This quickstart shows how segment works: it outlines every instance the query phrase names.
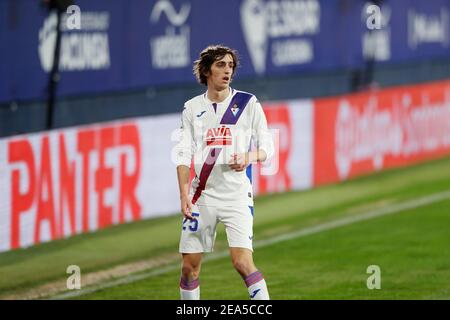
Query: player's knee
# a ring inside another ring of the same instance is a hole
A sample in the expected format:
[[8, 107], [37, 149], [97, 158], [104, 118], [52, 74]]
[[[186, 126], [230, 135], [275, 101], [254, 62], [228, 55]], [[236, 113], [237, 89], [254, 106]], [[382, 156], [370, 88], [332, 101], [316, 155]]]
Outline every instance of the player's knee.
[[252, 267], [253, 265], [252, 261], [247, 260], [249, 259], [239, 258], [235, 258], [232, 262], [234, 267], [237, 271], [239, 273], [244, 276], [251, 272]]
[[199, 276], [199, 267], [188, 263], [183, 263], [182, 270], [182, 274], [183, 278], [188, 279], [197, 279]]
[[188, 265], [183, 265], [182, 270], [182, 275], [184, 279], [192, 279], [193, 277], [193, 270], [192, 266]]

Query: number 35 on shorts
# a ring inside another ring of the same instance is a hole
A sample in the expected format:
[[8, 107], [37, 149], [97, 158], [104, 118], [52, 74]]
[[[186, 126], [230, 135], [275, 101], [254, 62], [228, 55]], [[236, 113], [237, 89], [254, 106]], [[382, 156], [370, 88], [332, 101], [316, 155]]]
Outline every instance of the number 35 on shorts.
[[199, 217], [200, 214], [198, 213], [192, 212], [192, 217], [195, 219], [188, 220], [190, 219], [184, 218], [183, 221], [182, 226], [182, 230], [185, 231], [187, 227], [189, 231], [195, 232], [198, 230], [198, 226], [199, 220], [194, 218], [197, 217]]

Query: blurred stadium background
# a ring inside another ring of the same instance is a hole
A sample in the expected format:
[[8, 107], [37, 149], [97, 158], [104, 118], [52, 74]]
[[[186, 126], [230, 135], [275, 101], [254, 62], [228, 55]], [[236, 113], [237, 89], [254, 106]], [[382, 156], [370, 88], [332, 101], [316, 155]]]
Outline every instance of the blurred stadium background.
[[[263, 176], [260, 166], [253, 169], [253, 182], [257, 197], [255, 205], [255, 261], [264, 273], [273, 299], [450, 299], [450, 257], [448, 253], [450, 218], [450, 4], [449, 0], [376, 0], [247, 0], [225, 1], [175, 0], [76, 0], [72, 1], [0, 0], [0, 299], [70, 298], [93, 299], [178, 299], [179, 259], [177, 252], [181, 224], [176, 173], [171, 157], [183, 102], [205, 90], [193, 80], [192, 63], [205, 46], [220, 43], [238, 50], [241, 62], [232, 86], [255, 94], [262, 103], [270, 127], [280, 131], [276, 174]], [[247, 299], [246, 292], [227, 255], [224, 230], [219, 228], [216, 249], [202, 269], [202, 299]], [[68, 265], [80, 266], [82, 290], [68, 290], [66, 283]], [[374, 265], [381, 267], [381, 289], [367, 289], [368, 267]]]

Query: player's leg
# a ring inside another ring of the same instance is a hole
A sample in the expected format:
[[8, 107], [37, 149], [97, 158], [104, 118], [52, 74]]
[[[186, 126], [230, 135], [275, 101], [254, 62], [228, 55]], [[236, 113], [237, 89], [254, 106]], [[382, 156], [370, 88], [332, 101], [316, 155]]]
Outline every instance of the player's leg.
[[230, 247], [230, 254], [233, 266], [240, 275], [244, 278], [253, 273], [257, 271], [257, 269], [253, 262], [252, 251], [246, 248]]
[[216, 218], [212, 209], [205, 206], [193, 206], [192, 210], [192, 214], [195, 219], [190, 220], [183, 219], [179, 250], [182, 255], [182, 267], [180, 281], [180, 295], [182, 300], [200, 300], [200, 288], [199, 279], [202, 255], [205, 252], [212, 252], [216, 234], [215, 232], [217, 223]]
[[229, 207], [221, 208], [220, 219], [224, 224], [230, 249], [230, 253], [233, 265], [244, 281], [248, 289], [251, 300], [268, 300], [269, 296], [267, 286], [262, 274], [256, 267], [253, 261], [253, 248], [252, 244], [253, 238], [253, 207], [241, 206], [239, 207]]
[[182, 253], [182, 265], [180, 281], [180, 294], [181, 300], [200, 300], [200, 293], [199, 278], [201, 266], [202, 253]]
[[252, 251], [247, 248], [230, 247], [230, 253], [233, 265], [238, 273], [240, 274], [244, 281], [248, 289], [249, 295], [252, 300], [270, 300], [269, 295], [266, 283], [262, 274], [256, 267], [253, 261]]

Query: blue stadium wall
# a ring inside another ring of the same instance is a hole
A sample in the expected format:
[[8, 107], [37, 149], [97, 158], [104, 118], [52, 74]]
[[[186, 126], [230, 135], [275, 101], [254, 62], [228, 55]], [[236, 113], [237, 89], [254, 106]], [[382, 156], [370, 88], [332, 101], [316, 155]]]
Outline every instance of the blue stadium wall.
[[[268, 0], [208, 1], [208, 7], [202, 0], [132, 0], [96, 1], [80, 0], [75, 2], [81, 10], [81, 30], [69, 30], [67, 24], [73, 10], [63, 20], [63, 45], [61, 79], [59, 84], [53, 124], [53, 128], [139, 116], [179, 112], [184, 101], [204, 90], [202, 86], [196, 84], [191, 70], [192, 62], [207, 44], [220, 42], [239, 50], [242, 63], [233, 86], [242, 90], [253, 92], [262, 100], [275, 100], [338, 95], [365, 88], [374, 84], [383, 87], [400, 84], [425, 82], [450, 78], [450, 62], [449, 27], [450, 5], [448, 1], [393, 0], [377, 1], [383, 18], [377, 29], [368, 29], [371, 2], [359, 0]], [[4, 136], [46, 130], [46, 99], [49, 65], [49, 40], [55, 21], [39, 1], [21, 0], [2, 0], [0, 6], [0, 136]], [[99, 51], [95, 56], [101, 60], [89, 59], [89, 49], [83, 60], [71, 59], [70, 53], [79, 49], [76, 44], [93, 42]], [[210, 15], [212, 6], [220, 15]]]

